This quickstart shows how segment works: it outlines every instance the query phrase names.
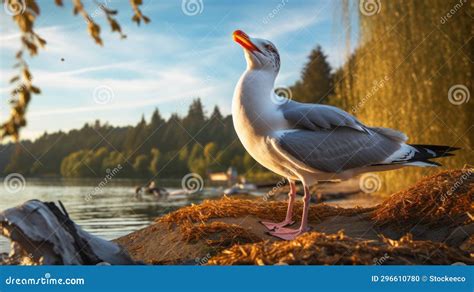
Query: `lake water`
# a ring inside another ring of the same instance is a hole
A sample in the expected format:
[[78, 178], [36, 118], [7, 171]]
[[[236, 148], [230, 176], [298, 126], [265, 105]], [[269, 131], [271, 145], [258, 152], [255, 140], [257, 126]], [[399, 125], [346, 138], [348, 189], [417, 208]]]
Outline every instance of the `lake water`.
[[[201, 194], [186, 195], [182, 194], [173, 195], [164, 200], [157, 200], [150, 196], [144, 196], [142, 200], [136, 199], [134, 195], [135, 186], [144, 184], [144, 181], [114, 179], [98, 192], [94, 191], [100, 181], [92, 180], [44, 179], [27, 179], [25, 187], [16, 193], [8, 192], [4, 184], [0, 184], [0, 211], [19, 205], [28, 200], [37, 199], [44, 201], [56, 201], [61, 200], [72, 219], [85, 230], [93, 234], [109, 240], [122, 236], [146, 226], [156, 218], [180, 207], [200, 202], [204, 199], [221, 196], [223, 188], [205, 188]], [[158, 181], [158, 185], [166, 187], [171, 193], [180, 190], [180, 180], [174, 181]], [[0, 252], [9, 252], [9, 241], [0, 235]], [[90, 193], [95, 194], [91, 197], [87, 197]]]

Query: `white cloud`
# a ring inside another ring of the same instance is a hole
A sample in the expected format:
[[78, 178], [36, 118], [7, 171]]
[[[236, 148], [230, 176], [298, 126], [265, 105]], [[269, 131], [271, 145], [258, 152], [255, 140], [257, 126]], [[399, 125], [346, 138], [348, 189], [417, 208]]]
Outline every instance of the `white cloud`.
[[[128, 80], [122, 80], [107, 78], [100, 79], [71, 74], [61, 75], [60, 82], [58, 82], [57, 75], [46, 72], [39, 72], [37, 82], [39, 86], [50, 89], [67, 90], [73, 89], [77, 95], [84, 97], [86, 101], [84, 106], [44, 108], [44, 106], [33, 107], [30, 112], [31, 117], [39, 116], [64, 114], [84, 112], [96, 112], [145, 107], [149, 105], [157, 105], [161, 103], [172, 101], [179, 101], [185, 98], [200, 96], [207, 96], [213, 93], [215, 87], [207, 81], [205, 76], [193, 73], [183, 67], [174, 67], [162, 72], [160, 71], [150, 72], [151, 77]], [[95, 88], [104, 85], [108, 87], [113, 91], [113, 97], [110, 104], [102, 105], [94, 104], [94, 100], [93, 93]], [[127, 63], [127, 68], [139, 71], [141, 66], [134, 67]]]
[[[21, 46], [21, 34], [15, 30], [15, 32], [11, 32], [7, 34], [0, 35], [0, 50], [18, 50]], [[44, 38], [46, 37], [54, 39], [55, 36], [61, 36], [61, 32], [64, 32], [65, 27], [57, 26], [52, 26], [46, 27], [36, 29], [36, 33], [40, 36]]]

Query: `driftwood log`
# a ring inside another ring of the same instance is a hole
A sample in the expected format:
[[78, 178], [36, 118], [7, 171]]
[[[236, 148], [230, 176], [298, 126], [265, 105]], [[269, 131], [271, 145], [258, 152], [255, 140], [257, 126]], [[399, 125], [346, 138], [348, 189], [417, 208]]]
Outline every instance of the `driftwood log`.
[[37, 200], [30, 200], [19, 206], [8, 209], [0, 213], [0, 234], [8, 238], [11, 242], [11, 250], [8, 257], [2, 256], [3, 264], [55, 265], [95, 265], [99, 264], [122, 265], [137, 264], [120, 245], [100, 238], [85, 231], [71, 220], [63, 205], [59, 201], [59, 208], [54, 202], [44, 202]]

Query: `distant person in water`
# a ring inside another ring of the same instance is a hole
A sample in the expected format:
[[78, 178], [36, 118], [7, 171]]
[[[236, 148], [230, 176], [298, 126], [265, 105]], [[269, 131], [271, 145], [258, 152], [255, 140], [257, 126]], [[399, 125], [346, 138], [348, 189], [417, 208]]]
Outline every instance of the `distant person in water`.
[[148, 188], [147, 192], [151, 194], [153, 194], [157, 197], [162, 198], [160, 197], [164, 197], [168, 195], [168, 191], [164, 188], [160, 187], [157, 187], [155, 182], [153, 181], [152, 181], [148, 184]]
[[154, 181], [150, 181], [147, 185], [137, 187], [135, 191], [136, 198], [141, 199], [142, 197], [142, 193], [153, 194], [157, 199], [161, 199], [167, 197], [169, 193], [166, 189], [161, 187], [157, 187], [155, 182]]

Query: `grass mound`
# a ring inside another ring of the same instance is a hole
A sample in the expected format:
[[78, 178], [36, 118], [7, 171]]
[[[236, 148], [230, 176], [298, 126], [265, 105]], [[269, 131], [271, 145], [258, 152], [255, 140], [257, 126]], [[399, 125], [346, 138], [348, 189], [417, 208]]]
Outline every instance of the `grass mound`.
[[451, 248], [441, 243], [426, 241], [413, 241], [409, 235], [397, 240], [383, 239], [379, 241], [354, 239], [346, 236], [341, 232], [329, 236], [323, 233], [311, 232], [302, 235], [291, 241], [281, 241], [272, 243], [266, 242], [234, 246], [221, 252], [209, 260], [208, 264], [213, 265], [276, 265], [280, 264], [299, 265], [360, 265], [393, 264], [419, 264], [446, 265], [455, 263], [474, 264], [474, 260], [467, 253], [455, 248]]
[[376, 208], [372, 217], [376, 220], [378, 225], [395, 225], [403, 229], [408, 229], [418, 224], [457, 225], [465, 224], [472, 221], [474, 214], [474, 178], [473, 173], [474, 169], [467, 169], [446, 171], [422, 180], [408, 189], [396, 193]]
[[[281, 201], [271, 201], [240, 199], [230, 198], [225, 196], [221, 199], [217, 200], [207, 200], [200, 204], [185, 207], [159, 218], [158, 222], [169, 224], [171, 226], [196, 223], [203, 223], [213, 218], [238, 217], [253, 215], [261, 219], [272, 220], [283, 220], [286, 215], [287, 207], [287, 202]], [[309, 221], [314, 222], [319, 222], [328, 217], [340, 215], [341, 216], [349, 216], [369, 212], [374, 210], [374, 208], [359, 208], [347, 209], [335, 207], [324, 204], [319, 204], [310, 206]], [[301, 220], [302, 206], [302, 202], [295, 202], [294, 213], [295, 220]]]
[[[310, 205], [309, 222], [314, 231], [302, 235], [291, 241], [281, 241], [268, 235], [258, 220], [281, 221], [286, 216], [287, 203], [283, 201], [266, 201], [259, 199], [235, 198], [224, 197], [218, 200], [208, 200], [198, 205], [188, 206], [159, 218], [154, 225], [120, 239], [135, 258], [149, 263], [172, 264], [204, 262], [214, 265], [227, 265], [256, 264], [260, 265], [287, 264], [367, 265], [380, 264], [435, 264], [444, 265], [456, 263], [474, 264], [474, 229], [473, 216], [474, 182], [471, 169], [445, 171], [424, 179], [409, 189], [396, 193], [379, 205], [371, 208], [340, 208], [325, 204]], [[294, 221], [301, 221], [302, 204], [299, 199], [295, 204]]]
[[227, 248], [236, 244], [253, 243], [263, 241], [260, 237], [240, 226], [235, 224], [229, 224], [222, 222], [212, 222], [208, 224], [201, 223], [196, 225], [190, 224], [184, 224], [181, 228], [183, 239], [187, 242], [194, 243], [200, 240], [204, 240], [208, 246], [219, 248]]

